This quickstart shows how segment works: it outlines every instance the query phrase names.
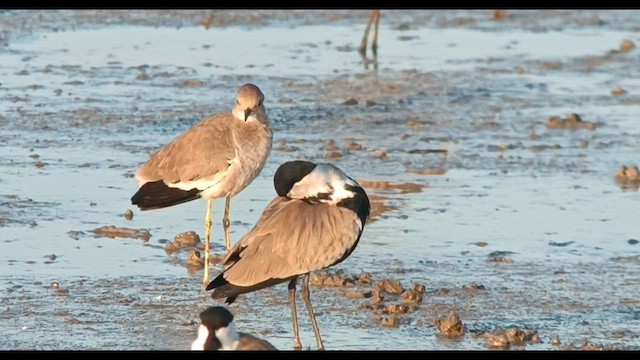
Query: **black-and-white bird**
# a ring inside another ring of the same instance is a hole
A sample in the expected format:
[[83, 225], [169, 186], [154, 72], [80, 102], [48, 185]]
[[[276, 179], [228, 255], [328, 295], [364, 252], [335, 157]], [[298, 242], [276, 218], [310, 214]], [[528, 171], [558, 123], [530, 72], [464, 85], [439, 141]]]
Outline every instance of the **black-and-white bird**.
[[228, 309], [220, 306], [215, 306], [206, 309], [200, 313], [200, 324], [198, 331], [197, 338], [192, 342], [191, 349], [195, 351], [200, 350], [214, 351], [218, 350], [259, 351], [275, 351], [278, 349], [268, 341], [246, 333], [238, 332], [233, 322], [234, 316]]
[[271, 151], [273, 134], [264, 104], [264, 95], [256, 85], [248, 83], [239, 88], [232, 111], [213, 115], [201, 121], [155, 152], [136, 172], [139, 188], [130, 200], [142, 210], [150, 210], [172, 206], [200, 198], [207, 199], [207, 210], [205, 218], [204, 285], [209, 283], [209, 261], [212, 205], [214, 199], [226, 197], [223, 223], [227, 253], [231, 248], [229, 211], [231, 198], [249, 185], [260, 173]]
[[309, 284], [309, 272], [324, 269], [344, 261], [356, 248], [370, 214], [370, 203], [366, 192], [356, 181], [332, 164], [297, 160], [284, 163], [277, 170], [274, 176], [274, 185], [278, 196], [270, 202], [253, 228], [239, 240], [224, 261], [225, 270], [207, 286], [207, 290], [213, 289], [212, 298], [227, 298], [225, 303], [232, 304], [237, 296], [289, 281], [289, 295], [294, 331], [294, 348], [298, 349], [302, 347], [299, 337], [298, 323], [295, 296], [297, 277], [302, 276], [302, 294], [316, 337], [318, 349], [324, 348], [310, 299]]

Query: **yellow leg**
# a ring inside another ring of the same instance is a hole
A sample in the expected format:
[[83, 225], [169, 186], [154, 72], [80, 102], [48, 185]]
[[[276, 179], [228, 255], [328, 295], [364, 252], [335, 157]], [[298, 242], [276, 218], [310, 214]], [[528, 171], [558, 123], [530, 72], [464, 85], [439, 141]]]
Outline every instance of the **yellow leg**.
[[225, 245], [227, 253], [229, 253], [231, 249], [230, 228], [229, 212], [230, 208], [230, 201], [231, 197], [227, 195], [226, 199], [223, 223], [225, 238]]
[[212, 223], [211, 215], [212, 211], [213, 204], [213, 200], [209, 199], [207, 202], [207, 210], [205, 220], [205, 230], [204, 261], [204, 274], [203, 283], [205, 287], [209, 284], [209, 267], [210, 245], [210, 238]]

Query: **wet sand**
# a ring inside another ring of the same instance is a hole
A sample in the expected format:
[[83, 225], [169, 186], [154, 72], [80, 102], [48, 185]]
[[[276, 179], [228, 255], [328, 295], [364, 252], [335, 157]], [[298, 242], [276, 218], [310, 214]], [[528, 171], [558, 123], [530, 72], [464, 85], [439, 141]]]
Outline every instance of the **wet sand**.
[[[170, 246], [176, 236], [191, 230], [202, 237], [205, 202], [196, 201], [160, 211], [141, 213], [129, 204], [137, 185], [132, 174], [151, 152], [206, 115], [228, 108], [237, 85], [250, 81], [261, 85], [274, 129], [274, 151], [259, 178], [234, 200], [231, 216], [233, 241], [248, 231], [274, 195], [272, 176], [278, 165], [293, 158], [333, 162], [355, 176], [372, 198], [372, 217], [351, 257], [327, 273], [315, 274], [311, 295], [326, 349], [482, 350], [487, 349], [570, 350], [639, 350], [640, 227], [637, 223], [638, 193], [635, 179], [615, 177], [622, 167], [638, 165], [640, 71], [638, 65], [638, 11], [507, 11], [505, 18], [494, 17], [492, 11], [382, 11], [378, 66], [359, 57], [357, 50], [368, 14], [361, 10], [283, 11], [63, 11], [0, 11], [0, 187], [0, 272], [0, 329], [2, 349], [83, 350], [187, 350], [196, 333], [198, 314], [205, 306], [220, 304], [203, 291], [200, 271], [187, 261], [199, 247], [196, 241], [179, 250]], [[292, 349], [292, 328], [285, 284], [241, 297], [232, 305], [238, 327], [265, 337], [280, 349]], [[304, 306], [299, 307], [302, 344], [313, 351], [315, 342]], [[221, 202], [214, 204], [214, 252], [222, 252]]]

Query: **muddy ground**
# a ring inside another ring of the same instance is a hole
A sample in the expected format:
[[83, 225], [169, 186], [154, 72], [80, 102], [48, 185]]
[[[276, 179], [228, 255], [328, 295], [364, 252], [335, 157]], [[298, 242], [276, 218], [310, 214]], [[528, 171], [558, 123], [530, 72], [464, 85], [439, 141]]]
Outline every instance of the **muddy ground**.
[[[237, 86], [252, 81], [263, 89], [274, 132], [274, 151], [259, 178], [232, 202], [232, 236], [234, 241], [248, 231], [274, 194], [271, 176], [280, 163], [295, 158], [333, 162], [362, 183], [373, 202], [373, 213], [358, 247], [348, 260], [324, 273], [313, 274], [312, 298], [327, 350], [442, 350], [527, 349], [540, 350], [640, 350], [640, 226], [637, 221], [640, 178], [629, 172], [616, 180], [615, 172], [638, 164], [640, 83], [638, 11], [470, 11], [382, 11], [379, 53], [376, 61], [361, 58], [356, 51], [369, 13], [365, 10], [273, 11], [202, 10], [164, 11], [32, 10], [0, 13], [0, 350], [187, 350], [195, 335], [199, 310], [218, 303], [202, 290], [202, 271], [188, 266], [188, 258], [199, 246], [174, 251], [168, 244], [185, 231], [203, 234], [204, 202], [194, 202], [159, 211], [140, 213], [128, 201], [137, 188], [133, 173], [152, 151], [208, 114], [228, 109]], [[292, 328], [285, 284], [241, 297], [232, 307], [239, 329], [258, 334], [285, 351], [292, 348]], [[298, 301], [302, 341], [308, 350], [316, 347], [303, 302]], [[214, 251], [221, 253], [220, 201], [214, 205]]]

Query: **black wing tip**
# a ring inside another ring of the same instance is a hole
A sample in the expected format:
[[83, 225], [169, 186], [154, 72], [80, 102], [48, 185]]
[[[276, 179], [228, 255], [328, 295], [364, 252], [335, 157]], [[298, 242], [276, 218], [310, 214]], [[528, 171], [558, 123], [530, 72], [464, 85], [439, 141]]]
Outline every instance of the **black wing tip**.
[[152, 182], [148, 182], [142, 185], [138, 190], [131, 198], [132, 205], [136, 205], [142, 211], [157, 209], [173, 206], [196, 199], [200, 197], [201, 190], [195, 188], [187, 191], [167, 186], [162, 180]]

